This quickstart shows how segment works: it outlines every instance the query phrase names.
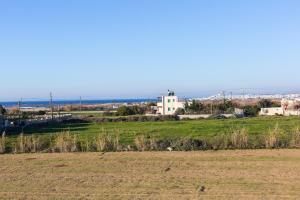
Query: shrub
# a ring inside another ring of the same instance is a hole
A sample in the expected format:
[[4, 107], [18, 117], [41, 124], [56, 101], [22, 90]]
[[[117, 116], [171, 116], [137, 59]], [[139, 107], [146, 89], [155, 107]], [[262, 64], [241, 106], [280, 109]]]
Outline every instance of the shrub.
[[55, 140], [54, 138], [55, 142], [53, 148], [53, 150], [57, 152], [74, 152], [78, 151], [77, 139], [77, 135], [76, 134], [72, 134], [68, 131], [69, 132], [64, 132], [56, 135]]
[[231, 143], [233, 148], [242, 149], [247, 148], [248, 146], [248, 134], [246, 130], [247, 129], [240, 129], [233, 131], [231, 134]]
[[258, 115], [259, 111], [260, 110], [258, 106], [253, 106], [247, 105], [249, 106], [245, 106], [244, 109], [244, 115], [247, 117], [254, 117]]
[[145, 108], [143, 108], [139, 106], [122, 106], [118, 108], [116, 113], [118, 116], [122, 116], [135, 115], [144, 114], [145, 112]]
[[179, 108], [175, 111], [175, 115], [184, 115], [185, 114], [185, 110], [183, 108]]
[[277, 125], [273, 128], [275, 129], [269, 130], [269, 131], [267, 135], [265, 137], [265, 147], [268, 148], [275, 148], [279, 147], [279, 144], [280, 140], [279, 142], [280, 130], [278, 124], [275, 124]]
[[14, 143], [14, 153], [35, 153], [41, 151], [44, 147], [43, 148], [43, 143], [40, 137], [38, 136], [30, 135], [32, 136], [24, 136], [24, 135], [22, 132], [17, 139], [17, 141], [18, 142]]
[[161, 140], [157, 140], [151, 139], [150, 142], [151, 150], [163, 151], [167, 150], [167, 148], [172, 146], [172, 141], [170, 140], [165, 140], [167, 139]]
[[180, 139], [173, 141], [171, 146], [176, 150], [181, 151], [188, 151], [199, 150], [203, 150], [207, 147], [206, 146], [205, 142], [201, 140], [188, 138], [183, 138], [185, 139]]
[[296, 128], [291, 134], [290, 144], [289, 147], [294, 148], [300, 148], [300, 129], [298, 128]]
[[107, 151], [117, 151], [120, 149], [119, 138], [119, 133], [111, 134], [106, 133], [103, 129], [101, 133], [94, 139], [95, 143], [94, 143], [96, 147], [96, 150], [100, 152]]
[[228, 134], [220, 134], [222, 135], [217, 135], [211, 138], [209, 142], [210, 149], [211, 148], [215, 150], [226, 149], [228, 149], [230, 145], [230, 138]]
[[147, 140], [145, 136], [144, 135], [140, 135], [134, 138], [136, 139], [134, 140], [136, 148], [138, 149], [136, 150], [143, 151], [144, 151], [148, 149], [149, 145]]

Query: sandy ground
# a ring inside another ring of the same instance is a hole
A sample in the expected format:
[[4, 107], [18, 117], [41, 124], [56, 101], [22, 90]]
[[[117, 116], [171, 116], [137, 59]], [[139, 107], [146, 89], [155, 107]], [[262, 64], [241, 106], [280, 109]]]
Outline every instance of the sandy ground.
[[300, 150], [243, 150], [239, 151], [218, 151], [196, 152], [147, 152], [97, 153], [37, 154], [0, 155], [0, 199], [173, 199], [283, 199], [300, 199]]

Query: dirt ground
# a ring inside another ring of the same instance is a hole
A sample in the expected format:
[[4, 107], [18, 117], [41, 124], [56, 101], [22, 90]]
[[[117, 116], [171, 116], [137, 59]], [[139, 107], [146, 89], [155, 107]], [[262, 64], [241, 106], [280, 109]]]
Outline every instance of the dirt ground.
[[238, 151], [177, 152], [146, 152], [98, 153], [37, 154], [0, 155], [0, 199], [173, 199], [271, 199], [300, 199], [300, 150], [241, 150]]

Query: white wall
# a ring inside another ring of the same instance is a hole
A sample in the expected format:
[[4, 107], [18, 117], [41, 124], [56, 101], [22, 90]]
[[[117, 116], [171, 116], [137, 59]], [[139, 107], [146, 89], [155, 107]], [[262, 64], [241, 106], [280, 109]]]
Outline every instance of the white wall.
[[270, 116], [279, 115], [283, 115], [283, 108], [281, 107], [276, 107], [272, 108], [261, 108], [261, 110], [259, 114], [261, 115]]
[[184, 102], [179, 102], [179, 100], [177, 96], [163, 96], [161, 97], [162, 101], [157, 103], [158, 113], [164, 115], [171, 115], [175, 114], [176, 110], [179, 108], [184, 108]]

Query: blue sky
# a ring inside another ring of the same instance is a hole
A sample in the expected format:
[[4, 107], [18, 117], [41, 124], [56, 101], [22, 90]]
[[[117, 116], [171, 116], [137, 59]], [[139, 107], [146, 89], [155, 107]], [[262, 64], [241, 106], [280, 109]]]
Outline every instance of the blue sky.
[[199, 96], [223, 90], [243, 88], [255, 88], [265, 92], [298, 92], [300, 88], [300, 0], [254, 0], [250, 1], [216, 0], [99, 0], [25, 0], [0, 0], [0, 85], [1, 91], [0, 100], [14, 100], [20, 98], [47, 98], [49, 91], [53, 92], [55, 97], [72, 99], [81, 96], [88, 98], [112, 98], [155, 97], [170, 88], [176, 91], [182, 96]]

